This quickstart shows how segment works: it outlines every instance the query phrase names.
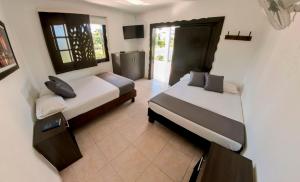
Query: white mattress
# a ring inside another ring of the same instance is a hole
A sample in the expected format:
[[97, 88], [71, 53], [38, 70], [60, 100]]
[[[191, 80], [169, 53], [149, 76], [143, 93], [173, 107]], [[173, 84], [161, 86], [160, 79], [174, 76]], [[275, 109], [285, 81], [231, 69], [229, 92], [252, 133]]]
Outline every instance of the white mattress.
[[71, 85], [75, 92], [77, 96], [74, 98], [69, 99], [65, 99], [66, 104], [66, 108], [62, 112], [66, 119], [68, 120], [73, 118], [81, 114], [85, 113], [106, 103], [119, 97], [119, 88], [111, 84], [96, 76], [88, 76], [90, 77], [86, 77], [79, 79], [71, 81], [68, 83]]
[[[164, 92], [164, 93], [205, 109], [209, 110], [213, 112], [224, 116], [239, 122], [243, 123], [243, 115], [241, 103], [241, 98], [239, 94], [232, 94], [224, 92], [223, 94], [207, 91], [202, 88], [189, 86], [187, 84], [190, 79], [182, 79], [182, 80]], [[179, 125], [200, 136], [208, 140], [219, 144], [231, 150], [237, 151], [241, 149], [241, 144], [212, 131], [199, 125], [168, 110], [154, 103], [149, 102], [149, 107], [155, 112], [163, 116]]]

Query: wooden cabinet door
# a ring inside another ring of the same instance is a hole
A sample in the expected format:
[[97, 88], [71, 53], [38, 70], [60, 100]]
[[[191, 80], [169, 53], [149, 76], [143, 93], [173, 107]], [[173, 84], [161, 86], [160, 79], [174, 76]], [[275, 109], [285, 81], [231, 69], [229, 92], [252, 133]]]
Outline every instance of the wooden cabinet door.
[[121, 75], [130, 79], [135, 80], [137, 78], [138, 70], [138, 65], [136, 64], [138, 60], [138, 53], [136, 52], [132, 52], [134, 53], [129, 53], [121, 54]]
[[114, 53], [113, 55], [112, 53], [112, 58], [113, 72], [116, 74], [121, 75], [121, 69], [120, 54], [118, 53]]
[[139, 72], [138, 75], [138, 79], [143, 78], [144, 78], [145, 72], [145, 52], [139, 52], [138, 59], [138, 63], [137, 61], [138, 65]]
[[133, 80], [138, 80], [136, 79], [144, 78], [145, 70], [145, 52], [129, 52], [127, 53], [115, 54], [111, 55], [113, 56], [113, 67], [114, 73], [115, 73]]

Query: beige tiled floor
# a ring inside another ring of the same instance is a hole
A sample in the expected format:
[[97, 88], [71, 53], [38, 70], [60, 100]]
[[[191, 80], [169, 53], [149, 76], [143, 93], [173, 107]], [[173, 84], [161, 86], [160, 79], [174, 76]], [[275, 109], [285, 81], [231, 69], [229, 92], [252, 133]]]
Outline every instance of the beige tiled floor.
[[92, 121], [86, 126], [76, 131], [75, 135], [81, 151], [84, 157], [61, 172], [62, 177], [64, 182], [132, 182], [136, 181], [141, 182], [167, 182], [188, 181], [192, 171], [193, 167], [201, 155], [202, 151], [191, 143], [172, 131], [157, 122], [153, 124], [148, 122], [147, 113], [147, 102], [150, 97], [167, 88], [165, 85], [156, 81], [142, 80], [136, 81], [137, 96], [135, 104], [128, 102], [111, 112]]

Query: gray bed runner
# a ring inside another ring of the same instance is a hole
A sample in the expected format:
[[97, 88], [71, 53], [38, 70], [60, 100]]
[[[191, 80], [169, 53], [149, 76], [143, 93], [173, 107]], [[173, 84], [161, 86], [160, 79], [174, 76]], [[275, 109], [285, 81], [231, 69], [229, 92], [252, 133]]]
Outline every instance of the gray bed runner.
[[129, 79], [112, 73], [111, 73], [108, 72], [97, 75], [97, 76], [106, 81], [114, 85], [119, 88], [120, 92], [120, 95], [126, 94], [127, 93], [134, 89], [135, 85], [133, 81]]
[[162, 93], [149, 100], [152, 102], [168, 110], [181, 116], [182, 117], [187, 119], [201, 126], [217, 133], [239, 143], [244, 147], [245, 133], [245, 128], [244, 124], [221, 115], [210, 111], [187, 102], [181, 100], [167, 94]]

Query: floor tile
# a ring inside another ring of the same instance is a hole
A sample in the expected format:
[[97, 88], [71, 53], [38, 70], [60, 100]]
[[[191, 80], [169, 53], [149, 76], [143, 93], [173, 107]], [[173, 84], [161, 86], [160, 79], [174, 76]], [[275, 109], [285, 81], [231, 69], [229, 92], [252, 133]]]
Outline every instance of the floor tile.
[[122, 182], [127, 181], [131, 182], [135, 181], [142, 182], [160, 182], [188, 181], [195, 163], [199, 160], [202, 152], [199, 148], [195, 147], [171, 130], [157, 122], [153, 123], [149, 123], [147, 113], [148, 106], [147, 102], [151, 96], [168, 87], [154, 81], [144, 80], [136, 80], [137, 97], [134, 103], [128, 102], [90, 122], [85, 126], [74, 132], [75, 136], [83, 157], [60, 173], [64, 182]]
[[197, 148], [197, 147], [190, 142], [188, 140], [181, 136], [177, 134], [176, 135], [172, 135], [174, 136], [170, 139], [170, 144], [171, 144], [178, 150], [179, 150], [185, 154], [191, 157], [192, 157], [198, 153]]
[[100, 174], [101, 178], [101, 182], [122, 182], [122, 179], [121, 178], [117, 173], [111, 166], [109, 163], [108, 165], [107, 165], [101, 169]]
[[112, 165], [113, 167], [121, 177], [124, 180], [122, 181], [126, 181], [130, 182], [135, 181], [138, 177], [142, 175], [145, 169], [149, 166], [150, 162], [145, 156], [134, 147], [130, 146], [120, 155], [117, 158], [112, 161]]
[[77, 143], [79, 146], [81, 153], [84, 155], [88, 149], [94, 146], [95, 144], [93, 137], [88, 133], [86, 128], [83, 128], [86, 130], [82, 130], [82, 129], [78, 131], [76, 131], [75, 136]]
[[133, 143], [136, 139], [142, 135], [143, 133], [151, 128], [151, 123], [146, 122], [141, 120], [137, 120], [132, 118], [130, 118], [130, 120], [123, 126], [118, 129], [119, 132], [128, 140]]
[[93, 138], [95, 142], [99, 142], [100, 141], [108, 135], [112, 133], [113, 129], [109, 125], [109, 120], [100, 120], [98, 121], [93, 123], [93, 125], [90, 125], [88, 129], [88, 130], [90, 134]]
[[153, 131], [152, 133], [150, 129], [149, 131], [144, 132], [134, 143], [134, 144], [138, 150], [142, 152], [148, 159], [153, 160], [163, 148], [167, 143], [169, 141], [164, 138], [158, 135], [153, 135]]
[[184, 176], [184, 178], [182, 182], [189, 182], [191, 176], [193, 172], [194, 168], [199, 160], [200, 160], [203, 154], [199, 152], [199, 154], [195, 155], [192, 160], [191, 163], [190, 163], [188, 168]]
[[108, 135], [102, 140], [100, 142], [96, 142], [97, 146], [101, 149], [109, 161], [113, 159], [119, 154], [123, 151], [130, 145], [129, 141], [116, 131]]
[[153, 165], [150, 165], [142, 175], [142, 176], [138, 178], [137, 182], [171, 182], [174, 181], [160, 170], [160, 169]]
[[152, 123], [153, 126], [151, 132], [153, 132], [153, 135], [158, 135], [166, 139], [166, 140], [170, 140], [175, 134], [175, 132], [174, 132], [161, 124], [157, 122]]
[[60, 172], [61, 177], [63, 181], [64, 182], [79, 182], [77, 178], [76, 173], [74, 173], [72, 166], [70, 166], [66, 168]]
[[161, 170], [175, 181], [182, 181], [191, 161], [193, 159], [187, 156], [183, 153], [179, 151], [174, 147], [168, 143], [158, 155], [154, 162]]
[[103, 153], [95, 146], [93, 147], [91, 147], [83, 157], [79, 160], [75, 162], [72, 166], [74, 172], [80, 182], [88, 182], [93, 180], [99, 177], [98, 172], [99, 174], [99, 170], [107, 164], [108, 164], [108, 161]]
[[129, 116], [125, 115], [121, 117], [117, 117], [109, 118], [110, 120], [109, 125], [113, 130], [117, 130], [121, 127], [125, 125], [131, 120]]

